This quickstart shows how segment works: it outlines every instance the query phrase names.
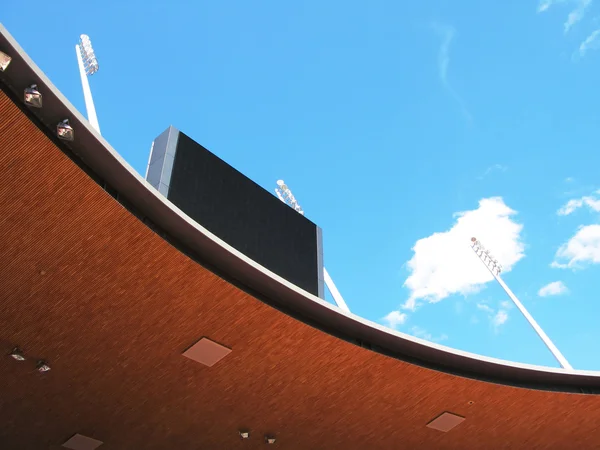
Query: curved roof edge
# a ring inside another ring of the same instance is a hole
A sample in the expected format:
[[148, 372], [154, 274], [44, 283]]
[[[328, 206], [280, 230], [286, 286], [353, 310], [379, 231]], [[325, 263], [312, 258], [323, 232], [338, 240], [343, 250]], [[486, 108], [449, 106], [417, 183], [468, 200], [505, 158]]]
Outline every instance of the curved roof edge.
[[[59, 91], [29, 57], [4, 27], [0, 23], [0, 50], [13, 58], [5, 72], [0, 72], [0, 82], [18, 98], [22, 97], [23, 90], [34, 82], [44, 97], [44, 109], [29, 110], [20, 101], [19, 105], [42, 127], [44, 132], [68, 153], [72, 152], [89, 171], [106, 182], [101, 184], [127, 207], [150, 226], [155, 225], [165, 232], [161, 235], [200, 263], [209, 265], [217, 274], [288, 314], [336, 336], [367, 348], [415, 364], [465, 377], [527, 388], [580, 393], [600, 393], [600, 371], [567, 370], [506, 361], [465, 352], [426, 341], [385, 327], [350, 313], [346, 313], [321, 299], [295, 286], [251, 260], [192, 220], [153, 188], [126, 162]], [[56, 124], [67, 117], [75, 131], [75, 140], [71, 142], [58, 141], [54, 135]]]

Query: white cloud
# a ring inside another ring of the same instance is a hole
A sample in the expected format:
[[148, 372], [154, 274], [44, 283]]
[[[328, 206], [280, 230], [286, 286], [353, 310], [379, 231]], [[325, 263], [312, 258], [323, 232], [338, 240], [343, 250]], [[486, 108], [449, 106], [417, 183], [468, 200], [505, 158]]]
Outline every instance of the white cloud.
[[570, 12], [564, 25], [564, 32], [567, 33], [573, 26], [584, 18], [585, 13], [587, 9], [591, 4], [593, 0], [578, 0], [575, 9]]
[[417, 326], [413, 326], [410, 330], [410, 334], [416, 337], [432, 342], [439, 342], [444, 341], [448, 339], [447, 335], [443, 334], [438, 337], [434, 337], [432, 334], [421, 328]]
[[455, 30], [452, 26], [435, 24], [434, 29], [442, 38], [442, 42], [440, 46], [438, 57], [438, 66], [440, 79], [446, 87], [448, 84], [448, 79], [447, 74], [450, 61], [450, 47], [455, 35]]
[[480, 180], [484, 179], [489, 174], [494, 171], [498, 171], [505, 172], [507, 169], [507, 167], [503, 165], [499, 164], [494, 164], [486, 169], [484, 173], [478, 177], [476, 177]]
[[542, 1], [539, 3], [537, 11], [539, 12], [537, 13], [546, 11], [551, 5], [552, 4], [552, 0], [542, 0]]
[[520, 234], [523, 226], [515, 222], [512, 217], [517, 213], [507, 206], [499, 196], [481, 200], [477, 209], [454, 214], [456, 221], [450, 230], [443, 232], [438, 232], [417, 241], [413, 247], [414, 255], [406, 264], [410, 274], [403, 285], [411, 291], [408, 299], [402, 307], [413, 311], [421, 301], [436, 303], [453, 294], [466, 295], [477, 292], [487, 283], [493, 280], [492, 276], [470, 248], [470, 237], [478, 237], [503, 266], [503, 272], [509, 272], [516, 263], [525, 256]]
[[547, 11], [551, 6], [565, 3], [576, 4], [568, 15], [564, 25], [564, 32], [568, 33], [572, 27], [584, 18], [587, 10], [592, 3], [593, 0], [541, 0], [538, 5], [537, 13], [541, 13]]
[[500, 302], [501, 307], [505, 309], [511, 309], [513, 307], [513, 303], [507, 300]]
[[493, 318], [492, 323], [496, 328], [504, 324], [508, 319], [508, 313], [504, 310], [499, 310]]
[[595, 49], [599, 47], [598, 37], [600, 37], [600, 29], [595, 29], [580, 45], [579, 50], [579, 54], [581, 57], [585, 56], [586, 52], [591, 49]]
[[389, 328], [396, 329], [399, 327], [397, 326], [404, 324], [407, 318], [407, 314], [401, 312], [396, 310], [397, 311], [392, 311], [388, 314], [382, 319], [386, 324]]
[[600, 199], [593, 197], [587, 196], [581, 197], [583, 198], [568, 200], [570, 201], [558, 210], [558, 215], [568, 215], [572, 213], [583, 206], [587, 206], [592, 210], [596, 212], [600, 212]]
[[542, 287], [538, 292], [538, 296], [543, 297], [560, 295], [568, 292], [566, 285], [561, 281], [556, 281], [548, 284]]
[[582, 206], [583, 206], [583, 198], [581, 199], [571, 199], [557, 211], [558, 216], [559, 215], [569, 215]]
[[568, 0], [540, 0], [537, 11], [539, 13], [547, 11], [553, 4], [563, 3]]
[[491, 323], [496, 330], [508, 320], [508, 309], [512, 308], [512, 304], [508, 301], [501, 301], [500, 304], [500, 308], [497, 310], [484, 303], [479, 303], [476, 305], [478, 309], [486, 313], [489, 318]]
[[581, 268], [588, 264], [596, 264], [600, 263], [600, 225], [595, 224], [593, 225], [581, 226], [573, 237], [559, 248], [551, 266], [557, 268], [573, 268], [571, 269]]
[[479, 309], [488, 313], [493, 314], [494, 310], [489, 306], [485, 304], [479, 303], [475, 306]]
[[454, 27], [442, 24], [433, 24], [433, 29], [442, 39], [439, 50], [438, 57], [438, 68], [440, 80], [445, 88], [456, 101], [459, 105], [468, 122], [472, 122], [473, 120], [471, 115], [466, 106], [464, 101], [453, 88], [449, 82], [448, 77], [448, 71], [450, 63], [450, 48], [456, 34]]
[[588, 196], [584, 196], [580, 198], [570, 200], [558, 210], [557, 215], [569, 215], [581, 207], [586, 206], [592, 210], [596, 212], [600, 212], [600, 199], [596, 195], [600, 193], [598, 190], [594, 195]]

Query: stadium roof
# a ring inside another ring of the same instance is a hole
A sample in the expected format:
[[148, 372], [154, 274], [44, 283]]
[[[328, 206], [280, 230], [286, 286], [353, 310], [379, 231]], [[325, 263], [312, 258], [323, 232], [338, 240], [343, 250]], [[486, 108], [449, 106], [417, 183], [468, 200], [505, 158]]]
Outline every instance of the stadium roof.
[[[0, 280], [0, 343], [6, 355], [17, 345], [28, 359], [18, 362], [8, 356], [0, 360], [0, 440], [6, 448], [58, 448], [76, 433], [98, 440], [108, 449], [262, 448], [266, 434], [276, 436], [276, 446], [287, 449], [518, 448], [592, 448], [600, 442], [597, 427], [600, 415], [600, 373], [537, 367], [485, 358], [422, 341], [343, 312], [267, 271], [196, 224], [147, 184], [87, 122], [41, 72], [1, 25], [0, 50], [13, 58], [7, 70], [0, 73], [0, 253], [4, 265]], [[222, 359], [208, 366], [181, 355], [203, 337], [213, 353], [223, 349]], [[427, 427], [428, 423], [446, 411], [465, 419], [448, 433]], [[45, 98], [41, 109], [28, 109], [22, 102], [23, 89], [35, 82]], [[67, 117], [75, 131], [75, 141], [66, 143], [55, 138], [55, 124]], [[47, 361], [52, 370], [39, 374], [35, 365], [38, 360]], [[241, 441], [238, 430], [250, 429], [250, 439]]]

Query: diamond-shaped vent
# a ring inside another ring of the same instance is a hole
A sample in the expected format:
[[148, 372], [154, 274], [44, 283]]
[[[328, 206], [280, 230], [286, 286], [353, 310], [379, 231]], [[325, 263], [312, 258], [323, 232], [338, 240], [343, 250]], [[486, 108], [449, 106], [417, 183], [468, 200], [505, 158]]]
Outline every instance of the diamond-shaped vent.
[[232, 350], [207, 338], [203, 338], [183, 353], [183, 356], [210, 367], [215, 364], [231, 352]]
[[101, 446], [103, 442], [80, 434], [76, 434], [73, 436], [62, 445], [63, 447], [74, 450], [94, 450]]
[[465, 420], [465, 418], [449, 412], [445, 412], [427, 424], [427, 427], [438, 430], [443, 432], [447, 432], [454, 428]]

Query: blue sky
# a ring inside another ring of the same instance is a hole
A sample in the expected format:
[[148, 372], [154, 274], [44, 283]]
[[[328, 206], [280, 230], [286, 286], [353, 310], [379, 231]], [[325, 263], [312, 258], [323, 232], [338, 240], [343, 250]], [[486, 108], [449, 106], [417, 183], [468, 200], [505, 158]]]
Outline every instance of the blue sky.
[[505, 267], [504, 279], [575, 368], [600, 371], [598, 318], [600, 314], [600, 193], [598, 137], [600, 126], [598, 77], [600, 63], [600, 0], [484, 2], [480, 1], [365, 2], [331, 0], [327, 2], [233, 1], [62, 1], [61, 5], [35, 0], [24, 7], [4, 8], [2, 22], [41, 68], [76, 107], [85, 112], [74, 47], [81, 32], [91, 37], [101, 68], [90, 80], [103, 135], [137, 171], [144, 174], [151, 141], [171, 123], [269, 190], [283, 177], [311, 219], [324, 229], [325, 265], [354, 313], [426, 339], [471, 352], [525, 363], [558, 366], [554, 359], [468, 247], [468, 238], [475, 233]]

